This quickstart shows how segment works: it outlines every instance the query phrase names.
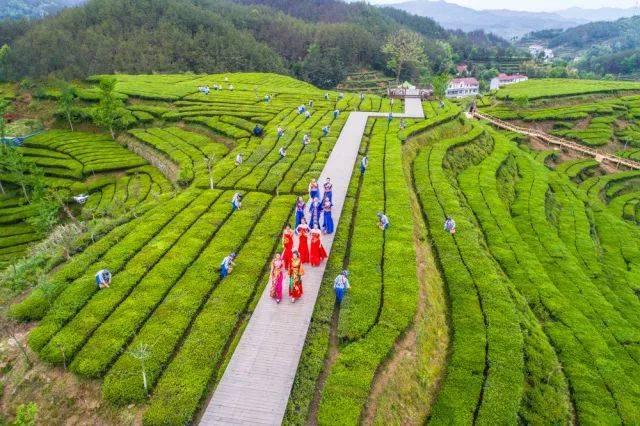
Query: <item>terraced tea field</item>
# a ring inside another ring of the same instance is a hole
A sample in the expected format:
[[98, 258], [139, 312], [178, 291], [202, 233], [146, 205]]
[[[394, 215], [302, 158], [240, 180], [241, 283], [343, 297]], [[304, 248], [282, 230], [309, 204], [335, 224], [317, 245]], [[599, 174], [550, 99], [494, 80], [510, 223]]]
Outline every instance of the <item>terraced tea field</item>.
[[[348, 140], [360, 147], [355, 165], [366, 155], [370, 164], [364, 174], [353, 164], [343, 164], [351, 178], [300, 359], [284, 416], [283, 424], [640, 424], [640, 284], [640, 172], [611, 170], [590, 159], [548, 150], [535, 152], [523, 138], [468, 119], [455, 103], [423, 102], [424, 119], [387, 119], [387, 112], [402, 113], [405, 105], [372, 95], [327, 93], [292, 78], [266, 74], [184, 75], [117, 76], [116, 90], [130, 121], [114, 141], [103, 134], [49, 130], [26, 140], [19, 152], [43, 170], [48, 185], [90, 195], [78, 212], [80, 217], [103, 216], [116, 206], [131, 215], [48, 273], [48, 282], [17, 299], [10, 309], [11, 318], [36, 324], [28, 333], [29, 348], [50, 368], [65, 369], [100, 389], [103, 400], [117, 409], [134, 405], [140, 414], [133, 423], [182, 425], [197, 423], [208, 400], [220, 382], [267, 285], [271, 255], [280, 249], [283, 224], [293, 221], [294, 200], [322, 173], [352, 110], [381, 112], [368, 120], [362, 140]], [[626, 90], [607, 95], [571, 83], [528, 104], [513, 102], [500, 95], [479, 105], [482, 111], [514, 122], [536, 125], [578, 141], [634, 156], [637, 96], [627, 86], [607, 85], [607, 90]], [[19, 182], [8, 182], [8, 195], [0, 200], [0, 248], [11, 247], [0, 261], [11, 263], [40, 238], [24, 221], [31, 206], [19, 196]], [[333, 279], [346, 268], [352, 285], [341, 306], [334, 304]], [[107, 75], [86, 81], [79, 109], [90, 116], [95, 105], [95, 83]], [[238, 254], [233, 274], [219, 278], [219, 264], [230, 251]], [[114, 273], [111, 288], [98, 291], [94, 276], [103, 267]], [[385, 232], [377, 228], [376, 212], [385, 212], [392, 223]], [[237, 191], [244, 195], [242, 209], [231, 212], [231, 198]], [[454, 235], [443, 229], [447, 215], [457, 223]], [[277, 309], [300, 308], [285, 301]], [[255, 353], [255, 363], [264, 362], [265, 354]], [[209, 85], [209, 94], [197, 90]]]

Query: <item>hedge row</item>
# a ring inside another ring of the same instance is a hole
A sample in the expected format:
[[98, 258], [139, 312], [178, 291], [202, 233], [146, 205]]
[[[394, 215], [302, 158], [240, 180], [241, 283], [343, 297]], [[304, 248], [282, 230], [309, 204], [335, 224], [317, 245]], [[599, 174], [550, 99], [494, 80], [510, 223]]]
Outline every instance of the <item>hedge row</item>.
[[[370, 158], [374, 158], [374, 152], [382, 152], [381, 163], [383, 168], [380, 172], [383, 177], [382, 186], [384, 190], [385, 210], [391, 221], [391, 227], [385, 231], [382, 241], [381, 278], [382, 283], [379, 315], [366, 334], [357, 341], [343, 345], [323, 389], [318, 415], [318, 422], [322, 424], [353, 424], [358, 422], [368, 398], [375, 375], [385, 359], [393, 353], [395, 341], [407, 329], [414, 317], [418, 302], [418, 283], [416, 274], [415, 251], [413, 243], [413, 226], [409, 190], [403, 171], [401, 142], [398, 137], [399, 123], [388, 124], [383, 118], [381, 128], [374, 127], [369, 146]], [[353, 286], [348, 299], [355, 300], [359, 291], [370, 283], [356, 277], [353, 272], [361, 259], [354, 257], [355, 244], [359, 236], [382, 232], [375, 228], [375, 220], [370, 219], [369, 223], [358, 228], [359, 214], [365, 212], [371, 215], [371, 210], [361, 210], [361, 203], [366, 201], [364, 190], [369, 183], [366, 174], [361, 192], [353, 235], [353, 244], [349, 260]], [[349, 318], [361, 323], [352, 312]], [[370, 237], [365, 239], [369, 244], [373, 243]]]
[[[515, 422], [522, 397], [523, 369], [523, 340], [515, 307], [509, 293], [508, 284], [480, 243], [482, 236], [478, 235], [475, 224], [456, 194], [457, 190], [443, 166], [450, 163], [446, 158], [449, 152], [476, 140], [482, 133], [473, 132], [456, 139], [442, 141], [419, 155], [414, 166], [415, 180], [422, 206], [429, 218], [430, 229], [446, 279], [452, 307], [454, 337], [452, 358], [440, 393], [431, 414], [431, 423], [446, 423], [452, 418], [462, 422], [473, 421], [490, 424], [499, 421]], [[445, 216], [452, 216], [456, 220], [458, 232], [453, 236], [444, 230], [442, 225]], [[461, 318], [460, 308], [474, 312], [474, 317]], [[464, 172], [458, 177], [462, 180], [471, 174]], [[467, 398], [459, 397], [466, 389]]]
[[[629, 375], [635, 376], [628, 353], [616, 341], [630, 337], [635, 333], [612, 308], [590, 281], [560, 240], [555, 229], [548, 221], [545, 209], [545, 201], [548, 188], [548, 172], [524, 156], [517, 157], [521, 178], [517, 183], [519, 196], [513, 206], [515, 224], [529, 251], [539, 260], [541, 266], [536, 272], [536, 291], [544, 306], [545, 315], [558, 318], [558, 322], [545, 322], [547, 332], [557, 348], [559, 355], [568, 375], [574, 395], [579, 419], [587, 422], [605, 419], [609, 421], [634, 420], [639, 413], [632, 408], [632, 400], [637, 399], [638, 391], [637, 384], [629, 381]], [[534, 301], [534, 296], [526, 296]]]
[[234, 329], [243, 316], [246, 308], [255, 292], [261, 292], [264, 284], [260, 280], [269, 264], [270, 257], [279, 242], [280, 233], [283, 225], [290, 217], [294, 200], [292, 196], [275, 197], [269, 208], [259, 221], [248, 240], [238, 255], [234, 272], [215, 288], [191, 325], [187, 336], [158, 381], [150, 402], [150, 406], [144, 417], [144, 424], [184, 424], [191, 421], [207, 392], [216, 368], [223, 361], [224, 349], [234, 336]]
[[[53, 363], [62, 363], [66, 357], [68, 361], [84, 344], [86, 340], [114, 309], [122, 302], [147, 274], [149, 270], [155, 267], [179, 242], [181, 237], [206, 213], [209, 208], [221, 195], [219, 191], [209, 191], [199, 196], [189, 208], [181, 211], [172, 219], [171, 224], [158, 233], [151, 242], [132, 258], [121, 271], [113, 272], [113, 284], [108, 291], [98, 291], [95, 282], [91, 283], [93, 289], [90, 299], [77, 299], [72, 306], [66, 306], [62, 309], [65, 314], [72, 313], [73, 317], [52, 337], [48, 344], [39, 351], [41, 358]], [[57, 313], [53, 310], [48, 316]], [[64, 300], [60, 297], [57, 302]]]
[[[113, 273], [117, 273], [153, 239], [174, 217], [178, 213], [189, 206], [199, 194], [194, 191], [188, 191], [154, 210], [149, 214], [134, 221], [129, 225], [118, 228], [79, 255], [75, 257], [57, 273], [53, 275], [50, 285], [40, 291], [36, 290], [24, 301], [14, 306], [11, 313], [22, 319], [42, 319], [39, 325], [29, 335], [29, 345], [38, 352], [62, 326], [64, 326], [96, 291], [94, 274], [100, 269], [107, 268]], [[92, 265], [94, 270], [87, 270], [88, 265]]]

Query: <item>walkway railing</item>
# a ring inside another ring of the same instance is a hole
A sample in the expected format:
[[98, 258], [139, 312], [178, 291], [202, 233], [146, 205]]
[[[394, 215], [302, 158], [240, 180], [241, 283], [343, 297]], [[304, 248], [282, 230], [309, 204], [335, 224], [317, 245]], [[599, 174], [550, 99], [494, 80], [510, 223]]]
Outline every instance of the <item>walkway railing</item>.
[[525, 127], [519, 126], [513, 124], [489, 115], [474, 111], [472, 114], [475, 118], [487, 121], [497, 127], [507, 130], [541, 139], [551, 144], [559, 146], [594, 157], [599, 162], [606, 162], [611, 163], [617, 166], [624, 166], [633, 169], [640, 170], [640, 162], [626, 158], [607, 153], [591, 148], [585, 146], [575, 142], [545, 133], [545, 132]]

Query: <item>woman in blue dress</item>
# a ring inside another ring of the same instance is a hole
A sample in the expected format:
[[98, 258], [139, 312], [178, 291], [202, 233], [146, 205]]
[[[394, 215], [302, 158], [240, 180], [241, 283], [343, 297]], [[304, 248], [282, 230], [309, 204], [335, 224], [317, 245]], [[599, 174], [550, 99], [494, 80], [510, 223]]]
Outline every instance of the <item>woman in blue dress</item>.
[[306, 204], [305, 203], [302, 197], [298, 197], [295, 207], [296, 212], [295, 221], [295, 225], [296, 235], [297, 233], [297, 229], [301, 222], [302, 218], [304, 218], [304, 212]]
[[312, 200], [312, 201], [309, 207], [310, 218], [309, 222], [309, 226], [312, 230], [315, 225], [320, 226], [320, 213], [322, 209], [322, 205], [317, 197]]
[[323, 217], [323, 229], [326, 234], [332, 234], [334, 231], [334, 226], [331, 209], [332, 209], [332, 204], [329, 198], [325, 198], [322, 205]]

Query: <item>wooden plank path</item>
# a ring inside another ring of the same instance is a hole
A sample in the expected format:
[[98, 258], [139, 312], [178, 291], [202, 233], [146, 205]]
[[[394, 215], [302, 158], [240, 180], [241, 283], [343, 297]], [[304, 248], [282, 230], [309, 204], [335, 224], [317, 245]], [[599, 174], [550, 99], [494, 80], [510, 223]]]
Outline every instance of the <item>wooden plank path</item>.
[[[223, 375], [200, 421], [200, 425], [280, 425], [283, 419], [318, 293], [326, 267], [326, 261], [315, 268], [309, 266], [305, 268], [303, 297], [293, 304], [288, 301], [286, 285], [283, 291], [283, 301], [277, 305], [269, 296], [269, 285], [266, 285], [259, 301]], [[337, 229], [355, 163], [368, 118], [373, 117], [387, 117], [387, 113], [351, 112], [318, 181], [322, 185], [328, 176], [333, 184], [333, 218]], [[405, 99], [405, 114], [393, 114], [398, 118], [424, 118], [420, 98]], [[323, 244], [328, 253], [331, 249], [334, 235], [323, 235]]]
[[620, 166], [624, 166], [636, 170], [640, 170], [640, 162], [600, 151], [592, 148], [587, 147], [578, 143], [551, 135], [541, 131], [515, 125], [483, 113], [475, 111], [471, 114], [476, 118], [487, 121], [497, 127], [510, 131], [538, 138], [551, 144], [559, 146], [594, 157], [599, 162], [608, 162]]

